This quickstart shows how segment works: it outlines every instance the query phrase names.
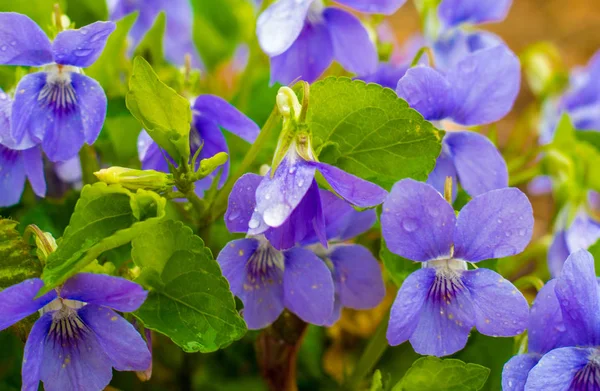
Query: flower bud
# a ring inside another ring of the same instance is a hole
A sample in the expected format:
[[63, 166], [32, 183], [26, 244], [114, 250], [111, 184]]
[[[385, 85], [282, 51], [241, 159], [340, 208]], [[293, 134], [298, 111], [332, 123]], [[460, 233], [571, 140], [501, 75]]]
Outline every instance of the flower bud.
[[133, 190], [144, 189], [158, 191], [164, 191], [174, 186], [174, 181], [172, 175], [153, 170], [139, 170], [121, 167], [111, 167], [107, 169], [102, 169], [93, 174], [101, 181], [108, 184], [119, 184], [128, 189]]

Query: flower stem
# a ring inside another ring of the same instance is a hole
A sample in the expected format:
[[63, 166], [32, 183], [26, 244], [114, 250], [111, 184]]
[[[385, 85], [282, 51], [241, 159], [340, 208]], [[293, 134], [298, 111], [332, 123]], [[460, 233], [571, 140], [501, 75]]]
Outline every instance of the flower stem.
[[84, 144], [80, 151], [79, 150], [79, 155], [82, 173], [82, 180], [84, 184], [91, 184], [97, 182], [98, 180], [94, 173], [100, 170], [100, 168], [96, 152], [92, 146]]

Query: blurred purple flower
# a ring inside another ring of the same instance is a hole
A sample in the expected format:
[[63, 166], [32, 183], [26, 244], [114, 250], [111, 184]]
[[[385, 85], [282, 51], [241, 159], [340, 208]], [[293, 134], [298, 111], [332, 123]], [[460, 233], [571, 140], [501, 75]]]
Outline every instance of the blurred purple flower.
[[137, 310], [146, 299], [147, 293], [142, 287], [133, 282], [121, 278], [97, 274], [81, 273], [71, 278], [57, 291], [52, 291], [36, 299], [36, 295], [43, 285], [41, 279], [29, 279], [0, 292], [0, 331], [39, 311], [41, 315], [32, 328], [26, 343], [22, 368], [23, 390], [37, 390], [39, 381], [43, 382], [46, 390], [83, 390], [95, 391], [106, 388], [112, 377], [112, 368], [122, 371], [145, 370], [150, 365], [151, 355], [143, 339], [129, 322], [113, 311], [130, 312]]
[[[259, 17], [257, 23], [257, 33], [260, 46], [271, 59], [271, 83], [288, 84], [299, 78], [308, 82], [313, 82], [325, 71], [335, 59], [346, 69], [357, 74], [372, 74], [377, 68], [377, 51], [365, 28], [356, 16], [340, 8], [324, 6], [322, 0], [278, 0], [269, 6]], [[363, 12], [392, 14], [403, 4], [406, 0], [336, 0], [340, 3]]]
[[0, 64], [28, 66], [46, 66], [44, 71], [29, 74], [22, 78], [17, 86], [11, 115], [11, 137], [20, 149], [28, 149], [41, 142], [43, 150], [51, 161], [65, 161], [75, 156], [84, 143], [93, 144], [98, 137], [106, 115], [107, 99], [101, 86], [94, 80], [82, 74], [80, 68], [92, 65], [103, 51], [107, 39], [115, 28], [115, 24], [111, 22], [97, 22], [76, 30], [68, 30], [60, 32], [52, 43], [42, 30], [27, 16], [15, 13], [0, 13]]
[[[251, 120], [233, 106], [223, 99], [214, 95], [200, 95], [195, 99], [192, 109], [193, 118], [190, 133], [190, 143], [191, 155], [194, 155], [197, 150], [202, 147], [199, 157], [201, 159], [209, 158], [220, 152], [229, 152], [226, 140], [220, 128], [225, 129], [250, 143], [254, 142], [260, 131], [259, 127]], [[169, 172], [168, 164], [165, 158], [165, 154], [143, 129], [138, 138], [138, 153], [143, 169], [151, 169], [164, 172]], [[196, 192], [200, 196], [209, 188], [218, 172], [218, 170], [196, 183]], [[220, 179], [220, 187], [224, 184], [228, 177], [230, 164], [228, 160], [223, 167]]]
[[411, 179], [405, 179], [395, 184], [383, 207], [381, 218], [382, 233], [390, 251], [413, 261], [424, 262], [424, 267], [410, 275], [404, 282], [392, 307], [387, 336], [390, 345], [397, 345], [409, 339], [415, 351], [420, 354], [443, 356], [455, 353], [464, 347], [472, 328], [476, 327], [480, 333], [493, 336], [513, 336], [525, 331], [529, 306], [520, 291], [500, 275], [488, 269], [467, 270], [467, 262], [473, 263], [488, 259], [510, 256], [521, 252], [529, 242], [533, 231], [533, 210], [526, 196], [519, 189], [507, 188], [488, 192], [474, 198], [463, 208], [457, 218], [451, 205], [431, 186]]
[[156, 18], [161, 11], [165, 11], [166, 21], [166, 30], [163, 40], [164, 51], [166, 59], [173, 64], [180, 66], [184, 66], [184, 60], [186, 53], [191, 56], [193, 67], [202, 69], [203, 65], [192, 38], [193, 26], [193, 12], [189, 0], [108, 0], [111, 21], [116, 21], [133, 12], [138, 11], [139, 13], [135, 23], [129, 32], [132, 43], [131, 47], [132, 51], [140, 42], [146, 33], [152, 26]]
[[489, 22], [498, 22], [505, 19], [512, 4], [512, 0], [443, 0], [438, 7], [438, 14], [441, 21], [445, 28], [451, 28], [459, 26], [463, 24], [479, 24]]

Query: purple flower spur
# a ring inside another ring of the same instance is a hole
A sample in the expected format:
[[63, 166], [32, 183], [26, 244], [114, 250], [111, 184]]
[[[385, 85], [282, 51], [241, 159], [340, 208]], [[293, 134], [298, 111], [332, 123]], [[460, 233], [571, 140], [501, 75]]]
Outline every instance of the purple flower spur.
[[64, 161], [76, 156], [84, 143], [91, 144], [97, 139], [106, 116], [107, 100], [102, 87], [94, 80], [81, 73], [81, 68], [91, 66], [102, 53], [109, 35], [115, 30], [114, 22], [97, 22], [76, 30], [67, 30], [59, 32], [52, 43], [43, 31], [27, 16], [16, 13], [0, 13], [0, 64], [38, 67], [44, 66], [43, 71], [29, 74], [22, 78], [16, 88], [11, 119], [11, 136], [18, 145], [19, 149], [27, 149], [41, 143], [43, 150], [51, 161]]
[[25, 348], [22, 370], [23, 383], [22, 390], [34, 391], [38, 389], [38, 382], [43, 381], [45, 390], [52, 391], [72, 390], [93, 391], [104, 389], [112, 379], [112, 368], [121, 371], [144, 371], [150, 366], [151, 356], [145, 341], [132, 325], [114, 311], [129, 312], [137, 310], [146, 298], [147, 292], [138, 284], [121, 278], [97, 274], [81, 273], [71, 278], [60, 288], [35, 299], [36, 294], [44, 284], [40, 279], [29, 279], [0, 292], [0, 331], [39, 311], [41, 316], [35, 323], [29, 335]]
[[451, 205], [430, 185], [405, 178], [395, 184], [383, 207], [381, 218], [382, 233], [389, 249], [394, 253], [414, 261], [423, 262], [423, 267], [409, 276], [404, 282], [392, 307], [387, 336], [390, 345], [397, 345], [409, 340], [415, 351], [420, 354], [443, 356], [452, 354], [463, 348], [473, 327], [483, 334], [494, 336], [512, 336], [522, 333], [525, 329], [528, 316], [528, 304], [518, 289], [496, 272], [483, 268], [468, 270], [468, 263], [514, 255], [522, 251], [530, 241], [533, 228], [532, 207], [526, 196], [519, 189], [509, 188], [490, 191], [474, 198], [463, 208], [457, 218]]

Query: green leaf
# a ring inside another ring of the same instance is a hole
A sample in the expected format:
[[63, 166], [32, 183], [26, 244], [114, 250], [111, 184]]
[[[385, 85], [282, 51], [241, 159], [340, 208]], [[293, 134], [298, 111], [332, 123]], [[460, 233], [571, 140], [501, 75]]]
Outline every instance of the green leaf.
[[414, 262], [393, 253], [388, 249], [384, 239], [381, 239], [380, 257], [384, 264], [386, 270], [396, 285], [399, 287], [409, 275], [420, 268], [421, 262]]
[[129, 70], [129, 61], [127, 58], [127, 39], [129, 31], [135, 22], [138, 16], [137, 11], [128, 15], [116, 22], [116, 29], [109, 37], [104, 50], [96, 62], [86, 69], [86, 74], [99, 82], [109, 97], [120, 96], [124, 95], [127, 91], [126, 86], [122, 81]]
[[371, 385], [369, 391], [384, 391], [384, 387], [382, 377], [381, 371], [380, 370], [376, 370], [373, 376]]
[[167, 335], [186, 352], [213, 352], [242, 337], [246, 331], [246, 326], [236, 309], [235, 302], [226, 279], [222, 275], [219, 266], [205, 246], [201, 238], [193, 234], [192, 230], [179, 222], [169, 220], [163, 222], [135, 239], [133, 243], [132, 259], [142, 269], [142, 273], [136, 281], [151, 289], [148, 297], [140, 309], [133, 314], [144, 323], [145, 327]]
[[77, 28], [93, 23], [97, 21], [108, 20], [108, 9], [106, 1], [90, 0], [66, 0], [66, 13], [71, 20], [71, 21], [75, 23]]
[[7, 219], [0, 219], [0, 290], [19, 283], [27, 279], [38, 277], [41, 273], [41, 267], [38, 261], [32, 254], [32, 247], [27, 243], [23, 239], [16, 228], [19, 223], [15, 221]]
[[311, 85], [307, 122], [313, 138], [313, 146], [321, 161], [334, 165], [350, 173], [380, 185], [388, 189], [398, 180], [409, 177], [419, 180], [425, 180], [434, 167], [437, 158], [441, 150], [441, 142], [444, 132], [435, 128], [390, 89], [345, 78], [331, 77]]
[[477, 364], [468, 364], [456, 359], [442, 359], [431, 356], [421, 358], [414, 362], [412, 366], [401, 380], [392, 390], [395, 391], [476, 391], [481, 389], [487, 380], [490, 373], [489, 369]]
[[43, 272], [43, 278], [45, 286], [42, 292], [46, 292], [57, 286], [92, 262], [103, 252], [123, 245], [131, 241], [145, 226], [154, 224], [163, 217], [166, 200], [152, 192], [141, 190], [133, 193], [118, 185], [108, 186], [101, 182], [84, 187], [69, 224], [58, 244], [58, 248], [49, 256]]
[[593, 245], [588, 248], [589, 253], [590, 252], [594, 259], [595, 267], [597, 274], [600, 273], [600, 239], [593, 244]]
[[574, 136], [578, 139], [577, 140], [585, 142], [589, 144], [595, 148], [596, 150], [600, 152], [600, 132], [594, 130], [590, 130], [586, 131], [580, 130], [582, 131], [576, 131]]
[[161, 11], [156, 18], [153, 25], [146, 33], [137, 47], [135, 51], [134, 55], [143, 57], [148, 60], [149, 63], [155, 66], [164, 62], [163, 39], [165, 33], [166, 23], [166, 15], [164, 11]]
[[58, 3], [64, 10], [65, 0], [44, 0], [26, 1], [4, 0], [0, 0], [0, 12], [15, 12], [27, 15], [39, 25], [42, 29], [48, 33], [53, 31], [52, 24], [52, 15], [54, 8], [54, 4]]
[[131, 112], [141, 123], [153, 140], [173, 158], [178, 162], [183, 158], [187, 162], [190, 154], [189, 137], [191, 118], [190, 102], [185, 98], [179, 95], [172, 89], [160, 81], [158, 77], [147, 61], [140, 57], [135, 57], [133, 69], [129, 84], [130, 89], [126, 97], [126, 105]]

